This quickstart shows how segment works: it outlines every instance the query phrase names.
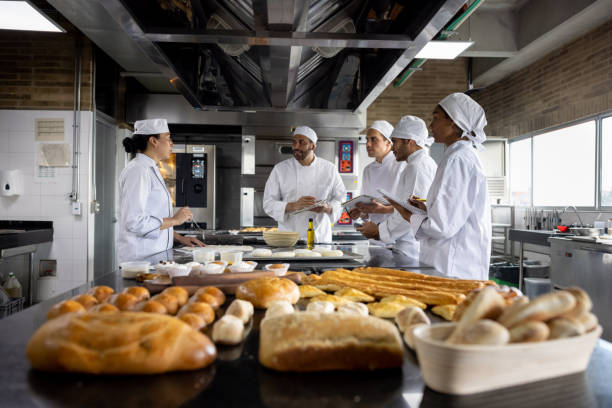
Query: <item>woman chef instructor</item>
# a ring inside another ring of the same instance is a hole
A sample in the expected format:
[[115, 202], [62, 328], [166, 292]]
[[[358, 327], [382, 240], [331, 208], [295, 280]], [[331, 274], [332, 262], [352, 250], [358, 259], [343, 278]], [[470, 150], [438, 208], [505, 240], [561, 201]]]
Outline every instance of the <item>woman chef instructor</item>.
[[483, 129], [487, 124], [484, 111], [480, 105], [467, 95], [460, 93], [453, 93], [442, 100], [433, 111], [433, 118], [430, 126], [435, 142], [446, 144], [445, 151], [427, 195], [426, 204], [413, 199], [409, 203], [424, 210], [425, 214], [412, 213], [396, 203], [391, 204], [411, 224], [416, 238], [420, 243], [420, 261], [433, 266], [445, 275], [465, 279], [488, 279], [491, 245], [491, 217], [486, 178], [476, 150], [481, 149], [486, 137]]
[[192, 213], [188, 207], [183, 207], [173, 217], [171, 198], [157, 166], [157, 162], [169, 159], [173, 146], [166, 119], [150, 119], [135, 122], [135, 130], [132, 137], [123, 139], [123, 144], [127, 153], [131, 153], [132, 158], [120, 175], [119, 184], [119, 221], [117, 241], [117, 262], [141, 260], [145, 257], [173, 248], [173, 240], [188, 246], [205, 246], [201, 241], [191, 237], [185, 237], [173, 231], [173, 227], [192, 219]]

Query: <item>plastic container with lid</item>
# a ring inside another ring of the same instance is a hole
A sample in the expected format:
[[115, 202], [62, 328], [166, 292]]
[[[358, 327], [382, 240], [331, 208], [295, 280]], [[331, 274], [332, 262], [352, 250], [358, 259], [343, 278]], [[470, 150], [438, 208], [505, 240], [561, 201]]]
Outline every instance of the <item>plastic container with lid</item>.
[[13, 272], [10, 272], [7, 280], [4, 284], [4, 289], [12, 299], [22, 297], [22, 287], [18, 280], [15, 276]]
[[241, 262], [242, 261], [243, 253], [242, 251], [230, 250], [232, 251], [226, 251], [220, 252], [220, 260], [228, 262], [228, 264], [232, 264]]
[[129, 262], [124, 262], [119, 265], [122, 273], [122, 277], [126, 279], [135, 279], [138, 273], [148, 273], [150, 264], [150, 262], [140, 261], [133, 261]]
[[211, 262], [215, 260], [216, 252], [216, 251], [211, 249], [201, 248], [202, 249], [197, 249], [193, 251], [193, 260], [197, 262], [202, 263]]

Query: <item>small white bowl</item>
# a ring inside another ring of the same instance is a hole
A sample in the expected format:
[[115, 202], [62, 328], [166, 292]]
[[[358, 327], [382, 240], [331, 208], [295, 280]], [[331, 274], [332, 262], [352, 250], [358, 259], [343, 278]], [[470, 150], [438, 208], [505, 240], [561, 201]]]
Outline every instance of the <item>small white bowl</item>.
[[188, 276], [191, 271], [191, 267], [183, 264], [177, 264], [167, 269], [168, 273], [168, 276], [171, 278], [182, 276]]
[[[282, 264], [269, 264], [265, 265], [265, 270], [274, 272], [276, 276], [284, 276], [287, 272], [291, 264], [285, 263]], [[275, 265], [282, 265], [282, 268], [273, 268], [271, 267]]]
[[228, 262], [230, 264], [238, 263], [242, 261], [243, 253], [242, 251], [230, 250], [232, 251], [224, 251], [220, 252], [220, 260]]
[[133, 262], [126, 262], [120, 263], [120, 268], [122, 273], [122, 277], [126, 279], [135, 279], [138, 273], [148, 273], [150, 264], [150, 262], [137, 261]]
[[245, 261], [243, 262], [241, 261], [230, 266], [229, 268], [231, 273], [247, 273], [252, 272], [255, 268], [257, 264], [257, 262], [251, 261]]
[[198, 270], [198, 274], [201, 275], [222, 274], [225, 270], [226, 267], [225, 262], [222, 264], [220, 264], [209, 262], [205, 265], [202, 265]]

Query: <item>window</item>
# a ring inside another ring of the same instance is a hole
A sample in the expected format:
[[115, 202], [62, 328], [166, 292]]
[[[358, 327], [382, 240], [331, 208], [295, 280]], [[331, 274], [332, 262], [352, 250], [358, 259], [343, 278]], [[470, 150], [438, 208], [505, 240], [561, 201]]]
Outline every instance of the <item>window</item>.
[[612, 206], [612, 117], [607, 117], [602, 120], [602, 144], [601, 148], [602, 152], [601, 157], [601, 206]]
[[596, 126], [595, 121], [590, 121], [539, 135], [533, 137], [533, 206], [551, 206], [572, 205], [584, 207], [595, 207], [595, 190], [596, 170], [595, 166], [596, 154]]
[[527, 138], [509, 144], [509, 165], [510, 187], [510, 198], [511, 204], [519, 206], [531, 206], [531, 200], [531, 138]]

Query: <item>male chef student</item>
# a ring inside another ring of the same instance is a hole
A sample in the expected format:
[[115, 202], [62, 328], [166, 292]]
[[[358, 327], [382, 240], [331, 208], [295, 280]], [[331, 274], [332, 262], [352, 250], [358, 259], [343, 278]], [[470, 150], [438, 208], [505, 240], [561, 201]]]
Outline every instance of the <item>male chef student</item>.
[[[417, 117], [408, 115], [401, 118], [391, 135], [393, 142], [393, 151], [397, 161], [404, 161], [406, 165], [401, 176], [395, 195], [399, 199], [406, 201], [412, 196], [425, 197], [428, 192], [434, 178], [437, 167], [434, 160], [430, 156], [425, 148], [432, 144], [432, 139], [428, 137], [427, 127], [424, 121]], [[386, 243], [394, 243], [394, 249], [414, 261], [418, 261], [420, 246], [409, 223], [405, 221], [396, 210], [391, 216], [378, 225], [372, 222], [368, 222], [358, 229], [365, 237], [378, 239]]]
[[[293, 158], [285, 160], [275, 165], [266, 183], [263, 200], [264, 211], [278, 222], [279, 231], [298, 231], [301, 237], [305, 239], [309, 218], [313, 218], [315, 230], [315, 243], [331, 243], [332, 239], [331, 225], [340, 217], [342, 211], [341, 204], [346, 196], [345, 187], [334, 164], [315, 155], [317, 136], [312, 128], [305, 126], [298, 126], [293, 133]], [[310, 210], [293, 215], [289, 213], [311, 206], [318, 200], [326, 200], [324, 204]]]
[[[373, 197], [382, 197], [377, 189], [383, 189], [391, 194], [395, 194], [401, 175], [406, 165], [406, 161], [397, 161], [392, 149], [391, 135], [394, 128], [390, 123], [384, 120], [378, 120], [373, 122], [366, 132], [366, 147], [368, 156], [376, 159], [364, 168], [362, 182], [361, 195], [367, 195]], [[349, 212], [352, 219], [364, 218], [379, 224], [391, 215], [395, 209], [390, 205], [385, 205], [378, 201], [373, 201], [367, 204], [360, 203]]]

